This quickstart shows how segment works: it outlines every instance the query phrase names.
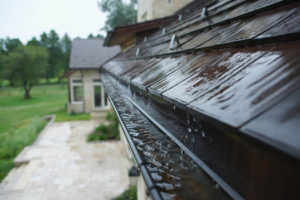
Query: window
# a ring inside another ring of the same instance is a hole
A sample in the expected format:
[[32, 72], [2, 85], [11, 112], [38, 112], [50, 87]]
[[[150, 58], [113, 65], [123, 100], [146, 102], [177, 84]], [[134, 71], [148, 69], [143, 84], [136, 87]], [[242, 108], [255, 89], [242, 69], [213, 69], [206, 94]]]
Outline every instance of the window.
[[94, 85], [94, 106], [97, 107], [101, 107], [102, 104], [101, 99], [102, 101], [101, 95], [102, 97], [101, 93], [102, 95], [102, 89], [101, 85]]
[[93, 94], [94, 104], [94, 108], [97, 109], [102, 109], [109, 108], [107, 96], [105, 92], [101, 83], [100, 79], [94, 79], [93, 82], [93, 90], [94, 96]]
[[82, 103], [83, 99], [83, 90], [82, 79], [78, 78], [74, 78], [72, 79], [71, 80], [71, 99], [72, 103]]

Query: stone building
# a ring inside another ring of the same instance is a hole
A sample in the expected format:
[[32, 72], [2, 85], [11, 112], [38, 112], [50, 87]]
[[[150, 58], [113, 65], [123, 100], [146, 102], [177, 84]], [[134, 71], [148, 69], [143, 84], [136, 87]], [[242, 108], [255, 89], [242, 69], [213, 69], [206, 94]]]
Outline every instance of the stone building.
[[69, 95], [68, 108], [68, 112], [74, 112], [74, 113], [99, 111], [108, 110], [110, 107], [110, 105], [100, 79], [99, 72], [99, 67], [113, 57], [119, 53], [119, 47], [103, 47], [103, 39], [96, 38], [98, 39], [75, 39], [72, 44], [71, 56], [70, 57], [69, 71], [66, 75], [68, 78], [68, 89]]
[[144, 21], [151, 20], [168, 16], [172, 15], [177, 11], [182, 8], [189, 3], [193, 1], [194, 0], [138, 0], [138, 22], [142, 22]]

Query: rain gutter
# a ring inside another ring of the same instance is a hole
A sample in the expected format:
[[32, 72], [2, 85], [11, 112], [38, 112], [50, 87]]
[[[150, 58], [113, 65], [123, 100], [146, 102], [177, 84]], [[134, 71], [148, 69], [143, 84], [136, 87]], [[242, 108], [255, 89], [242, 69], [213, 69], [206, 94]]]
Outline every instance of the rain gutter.
[[112, 106], [116, 113], [122, 129], [124, 133], [128, 143], [130, 147], [137, 164], [139, 170], [143, 176], [145, 182], [147, 186], [149, 192], [154, 200], [160, 200], [162, 199], [160, 195], [155, 187], [155, 185], [152, 180], [149, 173], [138, 152], [124, 124], [121, 117], [118, 112], [114, 103], [110, 96], [108, 95], [109, 100]]

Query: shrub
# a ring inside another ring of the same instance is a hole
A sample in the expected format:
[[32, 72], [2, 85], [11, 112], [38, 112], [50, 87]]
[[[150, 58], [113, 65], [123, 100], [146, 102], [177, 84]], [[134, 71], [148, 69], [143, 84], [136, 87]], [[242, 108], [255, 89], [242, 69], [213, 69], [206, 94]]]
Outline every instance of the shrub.
[[129, 189], [125, 191], [118, 197], [113, 199], [114, 200], [137, 200], [137, 190], [135, 186], [131, 186], [130, 189]]
[[119, 124], [118, 119], [115, 113], [108, 113], [106, 116], [106, 120], [110, 121], [109, 122], [109, 125], [100, 125], [95, 129], [93, 133], [92, 133], [88, 136], [87, 141], [93, 141], [112, 140], [118, 140], [120, 139], [119, 130]]

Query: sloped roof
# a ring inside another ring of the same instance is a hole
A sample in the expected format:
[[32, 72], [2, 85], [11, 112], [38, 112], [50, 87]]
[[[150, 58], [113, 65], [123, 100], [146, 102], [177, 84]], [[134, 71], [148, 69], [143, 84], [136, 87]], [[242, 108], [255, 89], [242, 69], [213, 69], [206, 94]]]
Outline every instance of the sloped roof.
[[99, 68], [99, 67], [110, 59], [117, 55], [120, 51], [120, 47], [103, 47], [103, 45], [104, 39], [98, 38], [94, 38], [90, 39], [74, 39], [72, 43], [72, 48], [71, 52], [69, 68], [72, 69], [95, 69]]
[[150, 31], [158, 28], [163, 25], [164, 25], [173, 20], [177, 16], [168, 16], [170, 17], [159, 18], [161, 19], [156, 19], [138, 23], [125, 26], [116, 27], [111, 31], [108, 32], [107, 37], [106, 37], [104, 42], [104, 46], [110, 46], [119, 45], [123, 42], [130, 38], [131, 36], [135, 36], [136, 34], [141, 32]]
[[[300, 193], [298, 189], [300, 149], [300, 102], [299, 98], [300, 84], [300, 3], [296, 1], [274, 0], [236, 0], [232, 1], [224, 0], [205, 6], [198, 5], [190, 12], [183, 11], [182, 20], [175, 20], [167, 25], [165, 34], [160, 30], [147, 35], [148, 41], [139, 40], [135, 47], [104, 65], [102, 71], [101, 78], [114, 106], [138, 153], [142, 160], [140, 165], [145, 167], [151, 180], [148, 184], [154, 196], [158, 194], [158, 199], [192, 199], [196, 196], [205, 199], [227, 199], [226, 194], [235, 199], [269, 199], [300, 198]], [[194, 167], [194, 163], [212, 179], [202, 177]], [[206, 185], [209, 181], [217, 183], [221, 190], [214, 190], [214, 185]], [[180, 154], [174, 149], [174, 142], [185, 154]], [[162, 139], [160, 134], [165, 134], [170, 140]], [[175, 170], [176, 178], [170, 178]], [[186, 160], [187, 155], [191, 158], [191, 162]]]

